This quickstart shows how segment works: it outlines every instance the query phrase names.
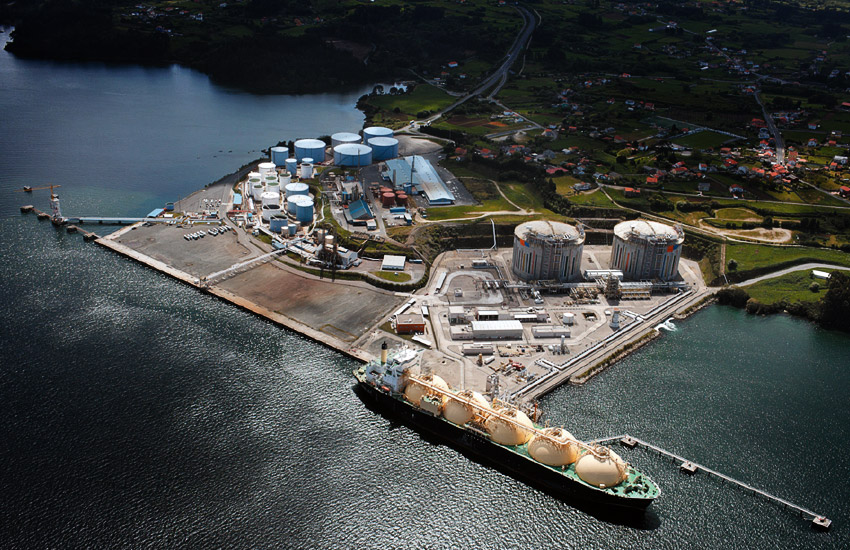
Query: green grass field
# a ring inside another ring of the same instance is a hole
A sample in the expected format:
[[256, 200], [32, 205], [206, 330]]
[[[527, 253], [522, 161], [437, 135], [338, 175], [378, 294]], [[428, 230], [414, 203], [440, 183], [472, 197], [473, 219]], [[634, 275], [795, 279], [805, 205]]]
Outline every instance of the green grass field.
[[407, 282], [411, 280], [411, 275], [407, 273], [403, 272], [390, 271], [374, 271], [370, 273], [379, 278], [389, 281], [397, 283], [402, 283]]
[[[811, 277], [812, 270], [805, 270], [787, 274], [744, 287], [751, 297], [765, 304], [772, 304], [784, 300], [791, 302], [817, 302], [826, 292], [828, 281]], [[818, 292], [814, 292], [810, 288], [814, 281], [820, 287]], [[828, 269], [822, 269], [828, 272], [833, 271]]]
[[798, 247], [780, 247], [754, 244], [734, 243], [728, 243], [726, 250], [726, 261], [733, 259], [738, 263], [737, 271], [744, 271], [766, 267], [785, 262], [806, 259], [850, 267], [850, 254], [833, 249]]
[[715, 216], [718, 220], [731, 221], [750, 221], [759, 223], [764, 219], [756, 213], [746, 208], [722, 208], [715, 211]]
[[413, 90], [405, 94], [397, 95], [383, 95], [369, 98], [369, 103], [387, 111], [394, 111], [397, 107], [400, 112], [409, 115], [409, 119], [414, 119], [419, 112], [424, 111], [436, 112], [452, 104], [455, 99], [439, 88], [425, 84], [420, 84]]
[[715, 132], [709, 131], [704, 131], [693, 134], [672, 140], [674, 143], [695, 149], [717, 148], [727, 141], [734, 139], [729, 136]]

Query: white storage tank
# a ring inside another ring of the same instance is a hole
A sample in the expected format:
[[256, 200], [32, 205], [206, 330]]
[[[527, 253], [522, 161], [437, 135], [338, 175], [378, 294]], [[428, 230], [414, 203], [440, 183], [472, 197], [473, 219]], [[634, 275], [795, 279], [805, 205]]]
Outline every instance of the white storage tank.
[[332, 143], [332, 147], [336, 147], [338, 145], [349, 143], [360, 143], [361, 137], [359, 134], [347, 132], [338, 132], [331, 136]]
[[287, 172], [292, 176], [297, 175], [297, 168], [298, 160], [295, 158], [287, 158], [285, 162], [285, 167]]
[[285, 186], [285, 196], [288, 200], [291, 197], [298, 195], [309, 196], [309, 187], [306, 183], [298, 182], [292, 182]]
[[280, 191], [281, 189], [280, 185], [276, 180], [275, 182], [271, 182], [267, 183], [265, 190], [267, 192], [271, 192], [280, 195]]
[[571, 312], [567, 312], [563, 314], [563, 324], [569, 326], [570, 326], [574, 325], [575, 321], [575, 314]]
[[372, 148], [367, 145], [349, 143], [334, 147], [334, 164], [338, 166], [360, 167], [372, 164]]
[[368, 144], [372, 149], [372, 160], [376, 162], [387, 160], [398, 157], [398, 153], [399, 143], [397, 139], [393, 137], [376, 137], [369, 140]]
[[261, 194], [261, 202], [262, 206], [273, 205], [280, 205], [280, 194], [266, 191]]
[[277, 166], [283, 166], [285, 162], [289, 155], [287, 147], [279, 146], [275, 146], [270, 149], [270, 158], [271, 162]]
[[259, 201], [261, 196], [264, 191], [264, 186], [261, 182], [257, 182], [251, 185], [251, 196], [255, 201]]
[[622, 271], [625, 279], [632, 280], [646, 280], [659, 279], [665, 282], [674, 279], [678, 276], [678, 266], [682, 251], [684, 232], [681, 226], [677, 225], [673, 227], [659, 222], [638, 219], [621, 222], [615, 226], [612, 250], [609, 269]]
[[278, 176], [278, 181], [281, 187], [285, 187], [287, 185], [291, 182], [291, 175], [287, 172], [285, 172]]
[[270, 162], [263, 162], [258, 165], [258, 169], [260, 174], [264, 176], [271, 174], [272, 175], [276, 175], [276, 167], [274, 163]]
[[[311, 179], [313, 176], [313, 163], [303, 162], [300, 168], [300, 179]], [[311, 160], [313, 159], [308, 159]]]
[[363, 134], [364, 142], [367, 143], [373, 138], [380, 137], [393, 137], [394, 133], [391, 129], [385, 127], [381, 127], [376, 126], [363, 129]]
[[565, 223], [543, 220], [536, 220], [520, 224], [515, 228], [512, 261], [512, 271], [519, 278], [525, 281], [540, 280], [555, 280], [563, 282], [579, 279], [581, 271], [581, 259], [585, 237], [584, 230]]
[[314, 200], [308, 197], [304, 197], [296, 203], [296, 218], [299, 223], [304, 224], [308, 224], [312, 223], [314, 214]]
[[297, 161], [302, 162], [306, 158], [312, 158], [311, 162], [323, 162], [325, 159], [325, 151], [326, 145], [323, 141], [316, 139], [301, 139], [295, 142], [295, 157]]
[[273, 204], [269, 204], [262, 207], [262, 219], [268, 223], [272, 217], [282, 215], [279, 205]]

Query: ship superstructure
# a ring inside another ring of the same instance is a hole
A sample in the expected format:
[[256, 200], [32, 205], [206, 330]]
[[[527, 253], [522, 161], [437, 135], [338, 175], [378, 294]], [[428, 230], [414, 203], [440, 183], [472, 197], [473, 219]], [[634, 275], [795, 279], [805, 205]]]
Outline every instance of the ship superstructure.
[[418, 365], [420, 353], [404, 347], [390, 354], [384, 344], [381, 357], [360, 368], [354, 373], [361, 386], [374, 399], [419, 427], [426, 429], [511, 471], [562, 496], [575, 497], [593, 502], [644, 510], [660, 493], [660, 489], [650, 478], [636, 470], [608, 447], [581, 442], [561, 427], [544, 427], [536, 423], [521, 409], [497, 399], [489, 400], [480, 393], [467, 390], [454, 392], [439, 375], [413, 375], [414, 367]]

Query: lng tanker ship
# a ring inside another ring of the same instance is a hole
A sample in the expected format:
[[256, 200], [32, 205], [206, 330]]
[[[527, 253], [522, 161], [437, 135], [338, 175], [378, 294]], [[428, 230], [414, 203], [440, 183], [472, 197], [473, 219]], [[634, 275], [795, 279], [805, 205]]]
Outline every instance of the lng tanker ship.
[[354, 374], [365, 393], [378, 404], [420, 428], [432, 433], [485, 460], [490, 461], [562, 498], [634, 510], [644, 510], [660, 493], [658, 486], [647, 476], [637, 471], [608, 447], [580, 442], [563, 428], [539, 426], [522, 411], [514, 406], [496, 401], [491, 403], [480, 393], [469, 391], [454, 392], [443, 379], [435, 375], [414, 376], [410, 371], [418, 362], [421, 354], [409, 349], [399, 349], [389, 356], [385, 343], [380, 358], [360, 367]]

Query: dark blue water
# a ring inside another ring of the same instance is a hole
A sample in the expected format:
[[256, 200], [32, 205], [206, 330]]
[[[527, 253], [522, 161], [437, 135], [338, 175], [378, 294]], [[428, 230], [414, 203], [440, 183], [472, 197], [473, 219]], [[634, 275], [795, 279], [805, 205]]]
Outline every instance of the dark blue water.
[[[13, 193], [22, 178], [60, 183], [66, 211], [105, 214], [142, 214], [230, 171], [276, 140], [357, 128], [362, 117], [353, 108], [354, 97], [255, 97], [214, 87], [202, 76], [185, 70], [67, 65], [16, 61], [3, 52], [0, 56], [0, 328], [0, 547], [558, 548], [845, 548], [850, 546], [847, 389], [850, 385], [850, 338], [786, 317], [756, 318], [731, 309], [712, 307], [581, 388], [562, 388], [543, 400], [551, 420], [586, 438], [629, 432], [830, 516], [835, 522], [833, 533], [815, 533], [795, 515], [701, 475], [679, 475], [676, 465], [640, 449], [621, 453], [661, 484], [663, 493], [644, 522], [632, 526], [608, 522], [552, 498], [368, 410], [352, 391], [351, 360], [36, 220], [16, 213], [20, 203], [44, 201], [46, 195]], [[318, 126], [298, 128], [286, 121], [303, 114]]]

